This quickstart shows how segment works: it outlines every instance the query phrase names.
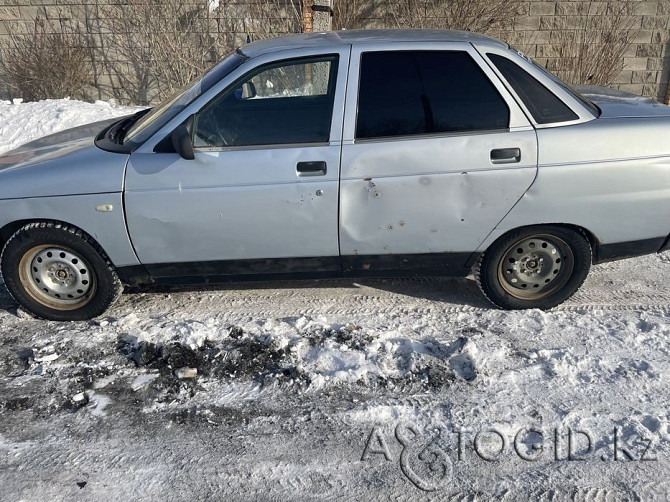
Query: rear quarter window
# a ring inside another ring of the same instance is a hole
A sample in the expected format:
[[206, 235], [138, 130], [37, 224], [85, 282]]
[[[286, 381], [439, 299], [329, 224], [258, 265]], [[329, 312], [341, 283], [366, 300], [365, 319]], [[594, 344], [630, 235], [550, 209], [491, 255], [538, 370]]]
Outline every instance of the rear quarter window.
[[530, 113], [537, 124], [543, 124], [558, 123], [576, 120], [580, 117], [540, 82], [514, 62], [500, 55], [488, 53], [487, 56], [514, 90]]

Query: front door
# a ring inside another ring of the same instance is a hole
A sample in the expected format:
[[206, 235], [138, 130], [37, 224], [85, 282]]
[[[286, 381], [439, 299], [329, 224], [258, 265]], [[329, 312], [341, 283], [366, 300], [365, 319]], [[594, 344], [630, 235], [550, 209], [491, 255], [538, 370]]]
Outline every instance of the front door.
[[346, 77], [347, 53], [278, 61], [265, 64], [248, 72], [198, 111], [191, 121], [195, 160], [186, 160], [173, 153], [133, 153], [127, 169], [125, 200], [129, 232], [139, 259], [154, 277], [265, 274], [300, 271], [322, 272], [339, 269], [338, 228], [338, 187], [342, 113], [333, 113], [335, 103], [342, 102]]

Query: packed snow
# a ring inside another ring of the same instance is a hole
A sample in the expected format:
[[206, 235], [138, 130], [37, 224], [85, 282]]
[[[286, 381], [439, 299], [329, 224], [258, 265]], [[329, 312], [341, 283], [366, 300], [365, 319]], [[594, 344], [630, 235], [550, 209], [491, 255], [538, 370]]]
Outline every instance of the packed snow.
[[[32, 320], [1, 290], [0, 300], [0, 498], [12, 500], [390, 500], [668, 500], [670, 464], [670, 255], [662, 254], [595, 266], [583, 288], [567, 303], [546, 313], [538, 310], [508, 312], [494, 309], [482, 298], [472, 278], [342, 280], [129, 290], [105, 316], [90, 322], [61, 323]], [[63, 129], [84, 106], [92, 122], [122, 111], [107, 103], [87, 104], [63, 100], [12, 105], [17, 112], [0, 117], [0, 144], [9, 144], [6, 117], [20, 115], [29, 138]], [[61, 106], [60, 123], [52, 110]]]

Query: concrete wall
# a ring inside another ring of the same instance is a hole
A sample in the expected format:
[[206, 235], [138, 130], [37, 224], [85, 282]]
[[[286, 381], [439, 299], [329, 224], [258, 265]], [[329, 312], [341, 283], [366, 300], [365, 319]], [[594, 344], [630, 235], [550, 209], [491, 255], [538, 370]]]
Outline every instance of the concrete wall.
[[[665, 101], [670, 75], [670, 0], [641, 0], [635, 2], [636, 10], [631, 28], [635, 34], [633, 42], [624, 55], [623, 68], [615, 78], [612, 86], [627, 91]], [[509, 28], [500, 33], [500, 38], [517, 47], [539, 63], [554, 71], [560, 67], [561, 59], [565, 57], [559, 41], [579, 30], [583, 23], [585, 2], [568, 0], [552, 1], [517, 0], [520, 14], [509, 20]], [[86, 17], [95, 16], [97, 0], [0, 0], [0, 44], [8, 42], [11, 33], [18, 33], [31, 28], [36, 18], [45, 18], [54, 26], [69, 26]], [[385, 14], [389, 0], [372, 0], [366, 3], [365, 18], [360, 22], [369, 27], [393, 26]], [[236, 33], [235, 39], [244, 42], [244, 23], [240, 19], [226, 25], [233, 26]], [[91, 97], [104, 97], [104, 75], [96, 77], [103, 88], [91, 93]], [[253, 0], [230, 0], [224, 3], [226, 10], [234, 8], [235, 4]], [[8, 98], [8, 88], [0, 83], [0, 96]], [[350, 0], [333, 0], [339, 3]]]

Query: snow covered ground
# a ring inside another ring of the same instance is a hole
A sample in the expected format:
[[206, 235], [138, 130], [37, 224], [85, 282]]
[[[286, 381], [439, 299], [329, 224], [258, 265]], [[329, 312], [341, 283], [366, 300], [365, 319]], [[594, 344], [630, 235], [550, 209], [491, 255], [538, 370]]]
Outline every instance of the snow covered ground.
[[[471, 279], [316, 281], [130, 291], [102, 318], [90, 322], [64, 323], [36, 321], [21, 313], [3, 289], [0, 298], [0, 500], [505, 500], [670, 500], [670, 255], [664, 254], [596, 266], [581, 291], [566, 304], [551, 311], [506, 312], [490, 308]], [[35, 104], [16, 106], [26, 120], [23, 131], [32, 131], [29, 117], [58, 128], [64, 125]], [[90, 107], [92, 121], [119, 109], [100, 103]], [[7, 144], [5, 115], [0, 114], [0, 144]], [[65, 109], [84, 105], [71, 102], [59, 104]]]
[[134, 113], [140, 108], [119, 106], [112, 101], [97, 101], [93, 103], [88, 103], [65, 98], [24, 103], [18, 98], [12, 102], [0, 100], [0, 154], [32, 140], [72, 127]]

